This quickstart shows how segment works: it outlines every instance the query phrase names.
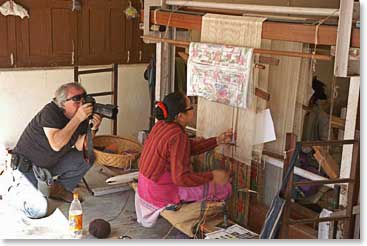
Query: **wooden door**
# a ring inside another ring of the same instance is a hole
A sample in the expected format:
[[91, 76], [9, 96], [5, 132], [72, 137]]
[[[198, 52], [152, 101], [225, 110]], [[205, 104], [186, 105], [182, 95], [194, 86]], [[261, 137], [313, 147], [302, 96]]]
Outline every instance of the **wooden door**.
[[30, 18], [16, 19], [17, 47], [17, 58], [16, 63], [18, 67], [33, 67], [73, 65], [75, 59], [74, 55], [76, 38], [76, 14], [71, 10], [72, 6], [70, 0], [20, 0], [16, 2], [29, 10]]
[[[133, 53], [132, 62], [135, 63], [148, 63], [155, 52], [155, 49], [156, 45], [154, 44], [145, 44], [142, 39], [141, 36], [143, 36], [143, 32], [144, 31], [139, 28], [140, 18], [135, 18], [137, 19], [132, 20], [133, 31], [131, 34], [134, 46], [132, 47]], [[142, 7], [140, 1], [136, 0], [132, 1], [132, 5], [138, 10], [138, 13], [142, 13], [141, 12]]]
[[[15, 37], [15, 18], [17, 17], [11, 16], [4, 16], [0, 14], [0, 68], [6, 68], [13, 67], [15, 63], [16, 50]], [[0, 0], [0, 5], [7, 1], [5, 0]]]
[[[82, 3], [82, 10], [78, 15], [79, 51], [78, 53], [79, 65], [95, 65], [117, 63], [122, 64], [126, 64], [148, 62], [152, 54], [155, 50], [155, 45], [144, 45], [141, 39], [142, 32], [139, 28], [139, 18], [127, 19], [124, 11], [129, 5], [129, 1], [113, 0], [104, 1], [96, 0], [84, 0]], [[141, 3], [137, 0], [131, 0], [132, 4], [137, 10], [141, 10]]]
[[79, 61], [79, 65], [92, 65], [99, 64], [124, 63], [127, 58], [125, 37], [126, 33], [125, 18], [123, 11], [127, 1], [115, 0], [102, 1], [100, 0], [85, 0], [80, 2], [82, 3], [82, 9], [78, 16], [78, 28], [79, 38], [78, 42], [79, 50], [78, 55]]

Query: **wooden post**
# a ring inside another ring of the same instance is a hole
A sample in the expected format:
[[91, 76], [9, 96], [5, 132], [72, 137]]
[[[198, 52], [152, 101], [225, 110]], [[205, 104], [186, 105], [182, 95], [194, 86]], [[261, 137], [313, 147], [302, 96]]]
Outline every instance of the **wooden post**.
[[[287, 239], [288, 237], [289, 226], [290, 212], [290, 203], [292, 187], [293, 177], [293, 171], [292, 169], [287, 185], [285, 189], [281, 194], [286, 201], [284, 206], [284, 210], [283, 212], [280, 232], [280, 236], [279, 238], [283, 239]], [[295, 134], [291, 133], [287, 133], [286, 136], [285, 148], [286, 158], [284, 161], [283, 172], [283, 177], [284, 177], [290, 165], [290, 162], [295, 150], [296, 145], [297, 137]]]
[[335, 60], [334, 67], [334, 75], [337, 77], [347, 77], [349, 54], [352, 25], [352, 21], [354, 1], [350, 0], [340, 0], [340, 14], [339, 18], [337, 35], [336, 48]]
[[[347, 108], [346, 122], [345, 124], [344, 139], [351, 139], [355, 137], [355, 131], [359, 98], [360, 76], [356, 77], [351, 77], [350, 80]], [[347, 178], [351, 177], [353, 170], [354, 146], [356, 145], [343, 145], [341, 165], [340, 172], [340, 178]], [[349, 196], [349, 192], [351, 185], [345, 185], [341, 187], [340, 202], [340, 206], [344, 207], [348, 207], [348, 200], [353, 199]], [[343, 232], [350, 233], [344, 230], [344, 232], [339, 231], [338, 236], [341, 232], [344, 235], [347, 235]], [[349, 229], [348, 227], [345, 229]]]
[[[354, 217], [353, 213], [353, 209], [354, 203], [353, 205], [354, 198], [353, 200], [354, 190], [354, 183], [353, 183], [349, 185], [348, 186], [348, 190], [347, 195], [348, 197], [346, 209], [346, 215], [350, 218], [345, 221], [343, 231], [343, 238], [346, 239], [352, 239], [353, 237], [353, 229], [352, 231], [354, 219], [352, 218]], [[355, 143], [353, 146], [352, 160], [350, 174], [350, 178], [354, 180], [355, 182], [357, 168], [357, 164], [359, 157], [359, 143]]]
[[[112, 84], [113, 102], [114, 105], [118, 105], [118, 64], [113, 64], [112, 79], [113, 80]], [[117, 135], [117, 129], [118, 123], [117, 125], [118, 118], [117, 118], [113, 120], [113, 135]]]
[[[172, 90], [170, 81], [172, 77], [171, 74], [172, 68], [171, 63], [172, 65], [172, 51], [171, 44], [162, 42], [156, 43], [156, 86], [155, 95], [156, 101], [163, 100], [164, 96], [171, 92]], [[158, 39], [166, 38], [171, 39], [172, 37], [172, 28], [166, 25], [166, 30]], [[161, 0], [159, 5], [163, 8], [167, 8], [166, 2], [165, 0]]]
[[[176, 60], [175, 62], [176, 52], [176, 46], [172, 45], [170, 45], [170, 66], [170, 92], [173, 92], [175, 88], [175, 66]], [[176, 39], [177, 37], [177, 31], [175, 27], [165, 27], [171, 29], [171, 35], [172, 39]]]
[[[354, 228], [354, 232], [353, 239], [359, 239], [360, 237], [360, 213], [357, 213], [356, 216]], [[360, 204], [360, 194], [358, 194], [358, 204]]]
[[79, 79], [79, 75], [78, 66], [74, 66], [74, 82], [77, 83], [78, 83]]
[[[299, 52], [294, 51], [276, 50], [254, 48], [254, 50], [253, 50], [255, 54], [272, 55], [277, 56], [296, 57], [312, 59], [330, 61], [332, 57], [329, 55], [318, 54], [314, 54]], [[175, 40], [167, 38], [162, 38], [151, 36], [142, 36], [140, 37], [144, 40], [149, 40], [159, 42], [163, 42], [172, 44], [178, 47], [186, 48], [189, 47], [190, 43], [189, 41], [177, 40]], [[242, 46], [237, 46], [240, 47]]]
[[[351, 77], [350, 80], [347, 108], [347, 112], [345, 124], [345, 128], [344, 135], [343, 139], [354, 139], [355, 135], [356, 122], [359, 98], [360, 77]], [[352, 159], [353, 145], [343, 145], [341, 165], [340, 172], [340, 178], [349, 178], [351, 170], [351, 163]], [[346, 188], [341, 190], [340, 205], [345, 207], [347, 203], [347, 197]]]
[[[154, 32], [150, 30], [150, 21], [151, 7], [160, 7], [161, 5], [161, 0], [145, 0], [144, 3], [144, 20], [145, 20], [143, 24], [143, 34], [146, 35], [150, 35], [154, 36], [158, 34], [160, 32]], [[156, 43], [156, 42], [148, 40], [144, 40], [145, 43]]]
[[313, 146], [313, 149], [315, 152], [313, 156], [317, 160], [319, 164], [323, 169], [329, 178], [336, 179], [338, 176], [339, 178], [339, 166], [338, 164], [329, 153], [327, 150], [327, 148], [323, 148], [322, 146]]
[[156, 84], [155, 97], [156, 101], [163, 100], [164, 96], [171, 92], [171, 82], [170, 84], [171, 76], [171, 62], [170, 62], [172, 57], [171, 54], [170, 44], [161, 42], [156, 44]]

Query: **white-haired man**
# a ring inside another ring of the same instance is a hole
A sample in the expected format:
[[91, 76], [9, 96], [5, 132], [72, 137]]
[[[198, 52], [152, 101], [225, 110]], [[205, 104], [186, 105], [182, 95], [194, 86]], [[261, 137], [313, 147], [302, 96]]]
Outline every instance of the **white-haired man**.
[[46, 216], [48, 207], [48, 197], [69, 202], [73, 199], [72, 192], [82, 178], [90, 168], [92, 163], [88, 163], [83, 156], [83, 146], [86, 146], [87, 139], [87, 130], [90, 118], [93, 124], [92, 133], [93, 137], [102, 120], [101, 116], [97, 114], [93, 114], [93, 104], [83, 102], [86, 95], [86, 91], [80, 84], [74, 83], [67, 83], [58, 88], [52, 101], [43, 107], [30, 122], [25, 129], [12, 152], [12, 158], [11, 165], [13, 169], [14, 180], [10, 187], [7, 196], [10, 202], [25, 213], [29, 218], [40, 218]]

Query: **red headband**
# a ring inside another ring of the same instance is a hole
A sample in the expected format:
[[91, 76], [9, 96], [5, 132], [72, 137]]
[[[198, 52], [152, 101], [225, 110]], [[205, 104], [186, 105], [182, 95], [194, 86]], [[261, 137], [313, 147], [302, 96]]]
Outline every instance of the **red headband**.
[[168, 112], [166, 107], [163, 102], [159, 101], [160, 102], [156, 102], [156, 106], [158, 106], [163, 112], [164, 119], [166, 119], [168, 116]]

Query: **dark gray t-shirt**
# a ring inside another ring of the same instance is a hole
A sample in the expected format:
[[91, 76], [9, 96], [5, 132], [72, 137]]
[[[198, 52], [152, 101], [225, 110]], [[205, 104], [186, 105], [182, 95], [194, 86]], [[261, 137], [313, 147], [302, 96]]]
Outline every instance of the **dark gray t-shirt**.
[[66, 117], [63, 112], [54, 102], [50, 102], [34, 117], [25, 129], [20, 138], [14, 150], [14, 152], [22, 155], [32, 161], [32, 163], [40, 167], [49, 168], [57, 164], [60, 159], [72, 149], [79, 136], [87, 132], [88, 121], [86, 120], [82, 122], [72, 136], [68, 143], [59, 151], [54, 151], [51, 147], [45, 134], [43, 127], [62, 129], [66, 126], [69, 121]]

